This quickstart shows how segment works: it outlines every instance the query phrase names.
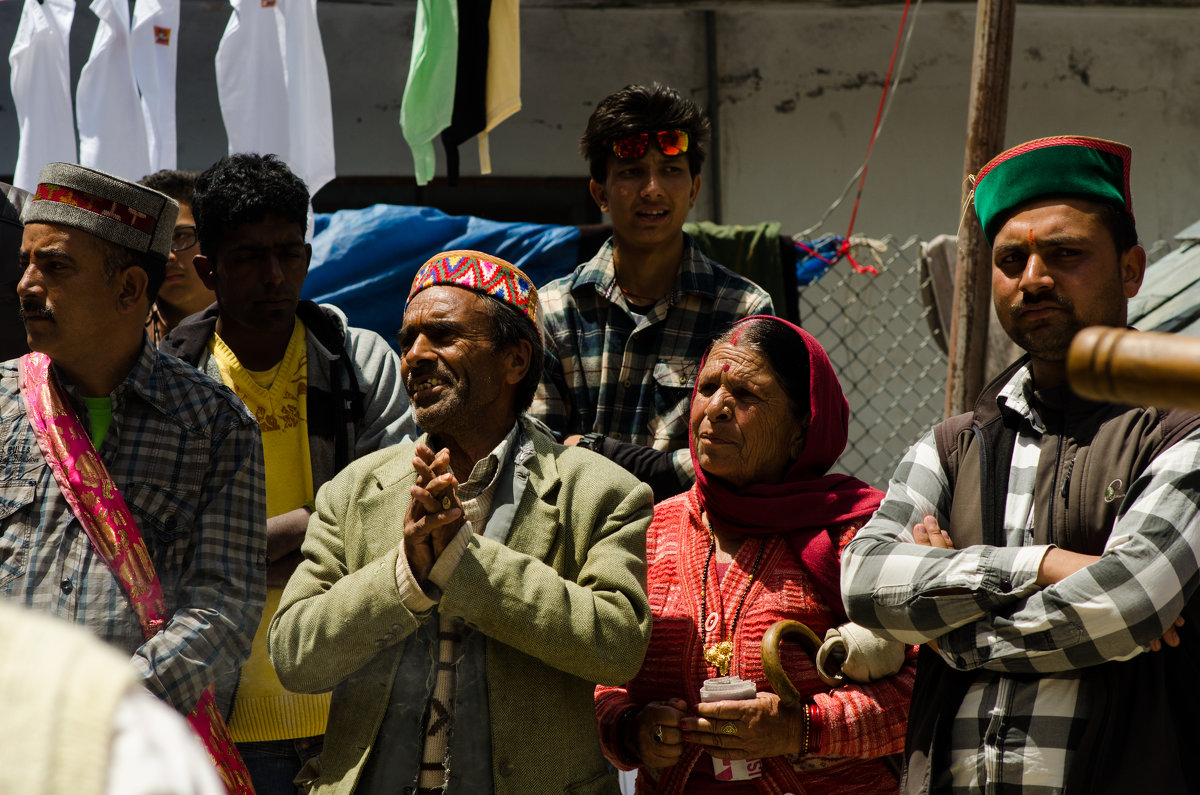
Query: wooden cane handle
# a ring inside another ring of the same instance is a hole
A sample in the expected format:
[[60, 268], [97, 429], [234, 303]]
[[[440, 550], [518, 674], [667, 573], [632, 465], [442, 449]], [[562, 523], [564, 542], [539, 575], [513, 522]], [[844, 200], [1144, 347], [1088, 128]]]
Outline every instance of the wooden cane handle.
[[1081, 396], [1098, 400], [1163, 408], [1200, 409], [1200, 339], [1174, 334], [1095, 326], [1081, 330], [1071, 342], [1067, 360], [1067, 375], [1072, 389]]
[[762, 661], [765, 674], [774, 691], [778, 695], [785, 706], [793, 706], [800, 703], [803, 698], [784, 671], [780, 658], [780, 646], [785, 639], [796, 640], [815, 662], [816, 654], [821, 645], [821, 639], [806, 625], [796, 620], [781, 620], [774, 623], [764, 635], [762, 642]]

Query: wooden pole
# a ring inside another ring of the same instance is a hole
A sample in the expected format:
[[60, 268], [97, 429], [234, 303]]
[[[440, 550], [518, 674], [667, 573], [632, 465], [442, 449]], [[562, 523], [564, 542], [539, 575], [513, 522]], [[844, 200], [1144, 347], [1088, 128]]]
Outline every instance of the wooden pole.
[[[990, 251], [972, 210], [968, 210], [958, 238], [955, 293], [952, 315], [946, 388], [946, 416], [969, 410], [983, 387], [991, 306], [990, 285], [991, 274]], [[964, 203], [972, 188], [964, 177], [975, 173], [1003, 148], [1015, 12], [1015, 0], [978, 0], [977, 17], [968, 116], [962, 199]]]

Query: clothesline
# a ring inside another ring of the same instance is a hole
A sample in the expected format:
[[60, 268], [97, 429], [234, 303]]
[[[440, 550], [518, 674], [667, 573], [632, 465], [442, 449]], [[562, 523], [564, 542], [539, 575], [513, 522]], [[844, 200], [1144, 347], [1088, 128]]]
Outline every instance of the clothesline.
[[[797, 263], [797, 275], [801, 284], [807, 284], [818, 278], [841, 259], [846, 257], [856, 272], [878, 275], [878, 270], [870, 265], [861, 265], [849, 253], [852, 246], [852, 235], [862, 195], [871, 154], [895, 97], [894, 90], [899, 81], [916, 26], [916, 18], [923, 0], [917, 0], [917, 7], [913, 11], [911, 25], [907, 21], [912, 0], [906, 0], [874, 124], [863, 163], [849, 180], [841, 193], [814, 225], [794, 236], [794, 244], [798, 250], [809, 255]], [[831, 214], [842, 202], [857, 180], [858, 188], [847, 231], [844, 236], [826, 235], [809, 242], [809, 236], [821, 227]]]

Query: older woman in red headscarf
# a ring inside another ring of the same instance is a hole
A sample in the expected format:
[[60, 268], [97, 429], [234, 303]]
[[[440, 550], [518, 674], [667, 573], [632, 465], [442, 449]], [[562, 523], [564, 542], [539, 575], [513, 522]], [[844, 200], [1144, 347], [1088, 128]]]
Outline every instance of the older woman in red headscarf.
[[[740, 321], [712, 344], [700, 369], [690, 411], [691, 447], [697, 481], [692, 490], [658, 504], [647, 536], [648, 592], [653, 615], [652, 640], [640, 674], [624, 687], [598, 687], [595, 700], [602, 745], [609, 760], [623, 770], [638, 769], [637, 793], [895, 793], [897, 779], [882, 757], [902, 751], [916, 656], [901, 649], [888, 677], [832, 689], [819, 678], [812, 660], [797, 647], [780, 651], [784, 669], [803, 697], [799, 705], [786, 706], [771, 689], [763, 670], [761, 643], [765, 631], [781, 618], [802, 621], [820, 636], [846, 622], [839, 591], [839, 552], [877, 507], [883, 494], [858, 479], [828, 472], [847, 443], [848, 405], [825, 351], [810, 334], [776, 317], [758, 316]], [[753, 698], [699, 703], [704, 681], [728, 675], [751, 681]]]

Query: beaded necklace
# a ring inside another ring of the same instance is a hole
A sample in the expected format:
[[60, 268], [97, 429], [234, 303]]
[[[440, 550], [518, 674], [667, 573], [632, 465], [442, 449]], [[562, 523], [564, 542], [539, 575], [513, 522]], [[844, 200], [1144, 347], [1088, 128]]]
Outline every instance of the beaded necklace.
[[[707, 662], [717, 668], [721, 676], [728, 676], [734, 652], [733, 640], [738, 622], [747, 596], [751, 588], [766, 545], [766, 539], [762, 539], [745, 588], [740, 598], [727, 637], [722, 626], [722, 639], [716, 643], [704, 646], [704, 657]], [[706, 590], [709, 568], [716, 549], [717, 543], [715, 535], [709, 525], [710, 545], [702, 574], [700, 615], [703, 622], [700, 632], [702, 646], [705, 642], [709, 631], [707, 613], [707, 594]]]

